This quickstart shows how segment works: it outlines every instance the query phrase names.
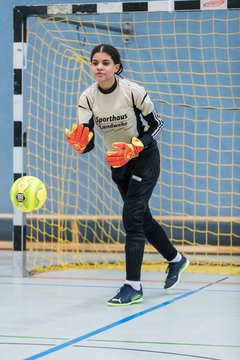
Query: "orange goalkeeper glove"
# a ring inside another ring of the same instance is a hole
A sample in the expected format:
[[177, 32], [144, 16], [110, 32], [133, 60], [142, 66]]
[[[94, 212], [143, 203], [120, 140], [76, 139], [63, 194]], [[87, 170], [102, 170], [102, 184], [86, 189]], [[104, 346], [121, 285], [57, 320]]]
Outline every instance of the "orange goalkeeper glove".
[[139, 154], [144, 148], [142, 141], [135, 137], [132, 138], [132, 142], [133, 143], [129, 144], [122, 142], [118, 142], [112, 143], [113, 147], [117, 148], [119, 150], [108, 150], [106, 156], [106, 160], [109, 165], [115, 168], [120, 167], [124, 165]]
[[92, 138], [93, 136], [93, 132], [90, 132], [89, 128], [85, 126], [82, 124], [73, 124], [71, 132], [69, 129], [65, 129], [65, 133], [67, 140], [69, 143], [73, 148], [73, 149], [79, 153], [83, 153], [86, 147]]

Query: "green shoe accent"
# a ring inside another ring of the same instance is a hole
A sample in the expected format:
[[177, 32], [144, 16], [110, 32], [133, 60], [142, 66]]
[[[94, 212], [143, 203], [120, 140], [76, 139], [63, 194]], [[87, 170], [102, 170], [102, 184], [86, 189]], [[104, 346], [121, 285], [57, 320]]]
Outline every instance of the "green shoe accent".
[[181, 277], [182, 272], [189, 266], [190, 262], [183, 256], [180, 262], [174, 263], [169, 263], [168, 270], [168, 276], [167, 276], [164, 288], [166, 290], [170, 290], [174, 288], [179, 282]]
[[115, 296], [107, 302], [107, 305], [110, 306], [118, 307], [127, 306], [132, 304], [139, 303], [143, 301], [143, 298], [142, 285], [139, 291], [134, 289], [128, 284], [124, 284], [119, 290]]

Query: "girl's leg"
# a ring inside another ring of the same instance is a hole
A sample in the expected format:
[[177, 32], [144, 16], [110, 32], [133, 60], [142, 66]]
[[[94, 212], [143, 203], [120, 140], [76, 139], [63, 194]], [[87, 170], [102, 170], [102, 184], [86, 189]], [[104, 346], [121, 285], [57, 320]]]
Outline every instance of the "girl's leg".
[[169, 239], [166, 233], [163, 228], [152, 216], [149, 208], [147, 208], [144, 218], [144, 231], [147, 239], [150, 244], [168, 261], [170, 261], [174, 259], [177, 254], [177, 251]]
[[139, 281], [141, 276], [141, 268], [146, 238], [144, 228], [145, 214], [148, 207], [148, 203], [158, 178], [160, 170], [160, 160], [157, 146], [152, 146], [144, 151], [141, 157], [135, 159], [121, 168], [112, 169], [112, 177], [118, 187], [124, 202], [123, 211], [123, 222], [126, 233], [126, 242], [125, 246], [126, 260], [126, 279], [132, 281]]

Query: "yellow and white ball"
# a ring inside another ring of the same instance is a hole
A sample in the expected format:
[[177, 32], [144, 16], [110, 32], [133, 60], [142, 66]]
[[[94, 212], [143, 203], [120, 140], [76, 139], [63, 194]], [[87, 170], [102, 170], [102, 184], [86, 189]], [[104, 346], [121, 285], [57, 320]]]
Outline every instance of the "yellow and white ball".
[[15, 181], [12, 186], [10, 190], [10, 197], [13, 204], [18, 210], [25, 212], [29, 212], [40, 209], [45, 203], [47, 197], [47, 193], [46, 188], [43, 182], [39, 179], [33, 176], [23, 176]]

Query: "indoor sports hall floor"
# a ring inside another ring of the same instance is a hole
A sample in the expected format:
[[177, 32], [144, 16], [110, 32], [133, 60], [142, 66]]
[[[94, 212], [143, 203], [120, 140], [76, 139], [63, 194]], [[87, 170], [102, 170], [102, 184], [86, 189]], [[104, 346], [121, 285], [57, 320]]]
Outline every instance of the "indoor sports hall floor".
[[45, 273], [26, 278], [13, 278], [11, 272], [10, 253], [0, 250], [0, 360], [31, 360], [35, 359], [58, 360], [125, 360], [188, 360], [193, 359], [240, 360], [240, 277], [224, 275], [183, 273], [181, 282], [174, 290], [167, 292], [162, 289], [166, 273], [144, 272], [142, 278], [144, 293], [144, 302], [123, 308], [106, 307], [106, 302], [122, 284], [125, 272], [114, 270], [71, 270]]

